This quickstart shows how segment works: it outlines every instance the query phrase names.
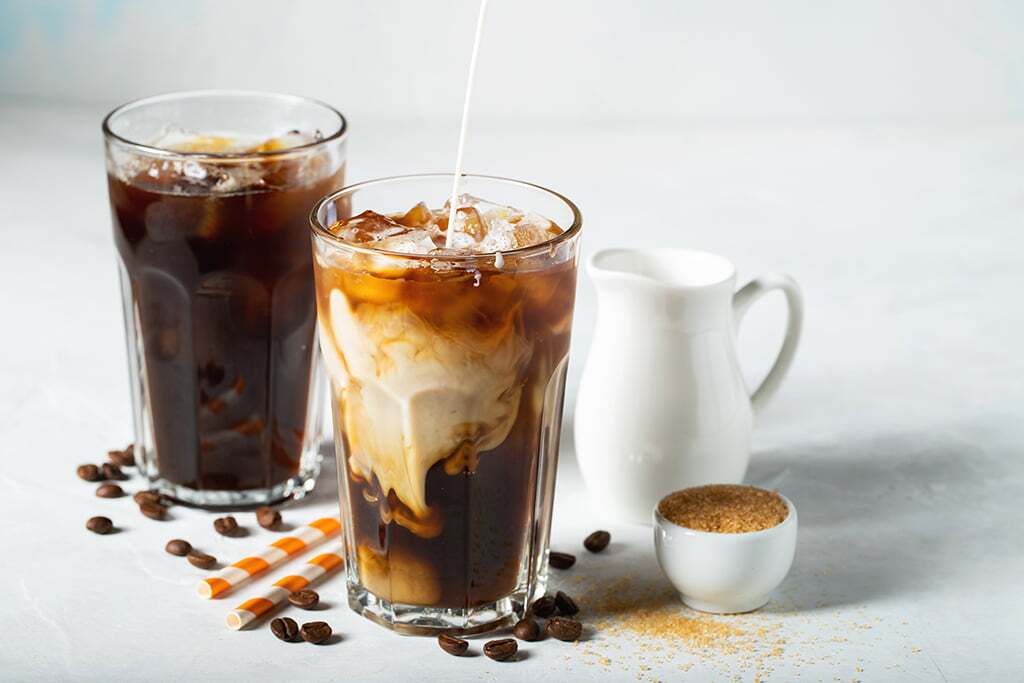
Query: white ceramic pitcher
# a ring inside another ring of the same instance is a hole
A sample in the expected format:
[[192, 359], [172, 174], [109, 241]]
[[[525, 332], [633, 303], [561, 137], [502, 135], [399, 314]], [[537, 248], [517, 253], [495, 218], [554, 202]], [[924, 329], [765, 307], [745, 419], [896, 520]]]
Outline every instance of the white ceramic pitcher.
[[[798, 284], [786, 274], [769, 274], [754, 279], [735, 293], [736, 268], [727, 260], [715, 254], [671, 248], [639, 250], [613, 248], [596, 253], [585, 264], [598, 292], [598, 313], [594, 339], [581, 380], [575, 414], [575, 447], [582, 474], [594, 501], [623, 521], [651, 524], [653, 507], [665, 494], [681, 488], [712, 483], [741, 483], [748, 465], [753, 417], [777, 390], [793, 360], [802, 324], [802, 300]], [[750, 395], [744, 383], [735, 351], [735, 331], [747, 308], [762, 295], [777, 288], [785, 294], [789, 311], [786, 335], [778, 357], [761, 385]]]

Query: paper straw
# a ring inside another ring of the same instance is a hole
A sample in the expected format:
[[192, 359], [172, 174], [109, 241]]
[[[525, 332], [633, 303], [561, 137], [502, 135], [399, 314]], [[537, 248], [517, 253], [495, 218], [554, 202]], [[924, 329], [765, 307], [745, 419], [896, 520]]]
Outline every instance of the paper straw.
[[339, 532], [341, 527], [340, 521], [336, 518], [320, 518], [297, 530], [294, 535], [281, 538], [268, 546], [261, 552], [253, 556], [244, 558], [223, 569], [214, 576], [202, 580], [197, 587], [198, 594], [205, 598], [213, 598], [224, 594], [252, 578], [265, 572], [304, 550], [320, 543]]
[[342, 549], [340, 545], [307, 561], [297, 573], [285, 577], [275, 582], [271, 588], [261, 596], [249, 599], [227, 614], [226, 620], [228, 627], [234, 630], [240, 630], [253, 621], [263, 616], [285, 601], [292, 592], [301, 590], [343, 564]]

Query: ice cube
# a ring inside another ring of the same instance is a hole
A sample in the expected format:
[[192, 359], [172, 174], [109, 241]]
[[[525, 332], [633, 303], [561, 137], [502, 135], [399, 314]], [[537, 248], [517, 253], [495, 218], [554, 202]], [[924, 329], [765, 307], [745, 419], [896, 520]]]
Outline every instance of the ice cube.
[[519, 218], [515, 223], [513, 229], [514, 237], [518, 248], [532, 246], [549, 240], [560, 232], [554, 224], [543, 217], [532, 213], [527, 213]]
[[264, 171], [258, 164], [244, 163], [227, 166], [219, 165], [216, 169], [216, 173], [207, 176], [207, 180], [214, 177], [217, 179], [212, 189], [217, 193], [226, 194], [262, 186], [264, 182]]
[[298, 130], [292, 130], [283, 134], [264, 140], [258, 144], [250, 147], [244, 151], [255, 152], [269, 152], [290, 149], [312, 143], [316, 140], [315, 136]]
[[368, 210], [354, 217], [336, 222], [329, 230], [347, 242], [358, 243], [366, 243], [375, 242], [408, 232], [409, 228], [405, 227], [389, 217]]
[[390, 251], [412, 254], [427, 254], [437, 249], [427, 230], [413, 229], [401, 234], [378, 240], [373, 244], [374, 248]]
[[509, 220], [514, 214], [506, 207], [499, 207], [486, 211], [483, 215], [483, 219], [487, 226], [486, 233], [478, 246], [478, 252], [491, 252], [508, 251], [514, 249], [518, 246], [515, 239], [515, 225]]
[[201, 134], [175, 126], [168, 126], [163, 129], [150, 141], [150, 145], [158, 148], [180, 152], [195, 152], [215, 154], [228, 153], [240, 151], [244, 148], [237, 139], [224, 135]]
[[188, 161], [183, 164], [183, 174], [189, 178], [198, 181], [203, 181], [207, 176], [207, 169], [201, 164], [195, 161]]
[[491, 202], [469, 195], [461, 195], [453, 226], [448, 226], [448, 209], [430, 209], [422, 201], [404, 214], [397, 213], [386, 216], [368, 210], [352, 218], [337, 222], [330, 230], [343, 239], [355, 243], [371, 243], [376, 248], [407, 253], [430, 253], [439, 248], [464, 253], [491, 253], [508, 251], [545, 242], [560, 232], [555, 225], [543, 217]]
[[445, 245], [451, 249], [463, 251], [476, 251], [478, 243], [476, 239], [471, 235], [455, 228], [450, 236], [450, 240], [447, 235]]
[[398, 223], [405, 226], [412, 227], [423, 227], [429, 224], [434, 218], [433, 214], [424, 202], [420, 202], [415, 206], [399, 218], [396, 219]]
[[455, 229], [468, 234], [475, 240], [479, 241], [486, 236], [487, 229], [477, 209], [470, 207], [465, 207], [457, 209], [456, 216], [456, 224]]
[[[482, 200], [472, 195], [464, 193], [457, 196], [457, 208], [468, 207], [476, 208], [478, 205], [486, 203]], [[451, 204], [450, 199], [445, 201], [443, 208], [443, 212], [447, 215], [450, 209]]]

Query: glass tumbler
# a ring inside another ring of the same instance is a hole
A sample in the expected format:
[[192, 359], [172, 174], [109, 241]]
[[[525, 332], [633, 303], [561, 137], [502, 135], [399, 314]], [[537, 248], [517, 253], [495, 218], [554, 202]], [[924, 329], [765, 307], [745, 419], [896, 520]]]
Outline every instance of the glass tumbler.
[[548, 546], [574, 299], [581, 217], [576, 205], [557, 193], [525, 182], [482, 176], [464, 175], [461, 191], [492, 202], [539, 214], [556, 223], [563, 231], [544, 243], [501, 253], [470, 254], [439, 250], [426, 254], [389, 252], [343, 241], [330, 230], [335, 221], [371, 210], [383, 214], [402, 214], [421, 201], [429, 203], [449, 196], [451, 174], [394, 177], [351, 185], [319, 201], [311, 215], [320, 343], [331, 384], [342, 515], [345, 539], [348, 600], [354, 611], [402, 633], [482, 632], [513, 622], [546, 588]]
[[232, 91], [197, 91], [162, 95], [126, 104], [110, 113], [103, 122], [109, 194], [121, 280], [132, 398], [137, 462], [153, 488], [183, 503], [208, 508], [242, 508], [300, 497], [313, 487], [318, 470], [322, 427], [319, 359], [314, 347], [315, 301], [308, 232], [308, 211], [320, 196], [344, 184], [346, 122], [340, 113], [319, 102], [286, 95]]

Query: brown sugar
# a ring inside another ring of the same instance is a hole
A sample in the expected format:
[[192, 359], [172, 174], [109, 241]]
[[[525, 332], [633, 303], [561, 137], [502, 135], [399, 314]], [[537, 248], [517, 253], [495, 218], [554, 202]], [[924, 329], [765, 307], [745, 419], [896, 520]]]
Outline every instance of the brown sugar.
[[595, 623], [603, 634], [614, 635], [627, 631], [651, 639], [670, 639], [684, 644], [693, 649], [715, 649], [725, 651], [735, 651], [738, 640], [746, 635], [744, 631], [729, 624], [689, 610], [679, 604], [678, 597], [670, 590], [660, 591], [636, 589], [628, 578], [611, 586], [604, 595], [597, 599], [594, 609]]
[[758, 531], [773, 527], [783, 522], [788, 517], [788, 507], [778, 493], [751, 486], [716, 484], [685, 489], [666, 496], [658, 505], [658, 513], [675, 524], [695, 530], [720, 533], [738, 533]]
[[[728, 671], [725, 680], [747, 678], [737, 672], [749, 673], [756, 682], [771, 674], [773, 663], [785, 657], [785, 642], [779, 631], [780, 625], [761, 618], [742, 615], [722, 618], [694, 611], [681, 603], [675, 590], [656, 576], [614, 576], [584, 582], [581, 601], [595, 630], [595, 637], [580, 646], [586, 664], [602, 667], [607, 671], [611, 665], [621, 672], [632, 668], [638, 680], [648, 681], [661, 680], [651, 670], [656, 667], [664, 672], [669, 666], [683, 673], [696, 666]], [[617, 680], [626, 680], [621, 674]]]

